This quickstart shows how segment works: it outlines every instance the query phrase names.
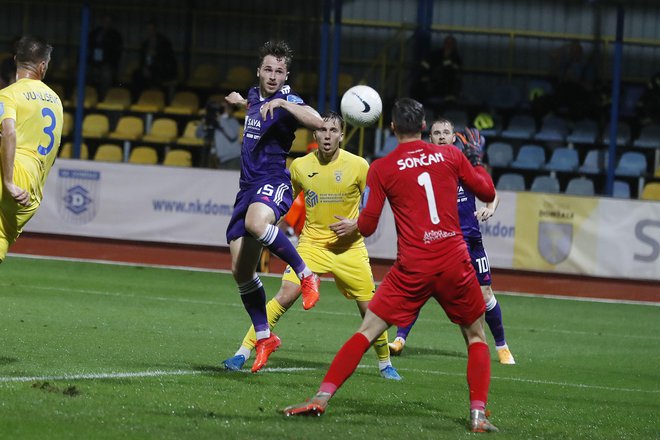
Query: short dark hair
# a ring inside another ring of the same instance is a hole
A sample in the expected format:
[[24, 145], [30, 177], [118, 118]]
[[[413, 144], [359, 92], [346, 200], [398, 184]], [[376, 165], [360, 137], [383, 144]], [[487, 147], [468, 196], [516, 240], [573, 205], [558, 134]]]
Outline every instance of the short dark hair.
[[289, 69], [293, 56], [293, 51], [290, 47], [287, 42], [283, 41], [279, 41], [269, 40], [263, 45], [259, 51], [259, 62], [258, 67], [260, 67], [263, 62], [264, 58], [269, 55], [273, 56], [279, 59], [284, 59], [287, 70]]
[[344, 125], [344, 120], [341, 114], [331, 110], [324, 112], [321, 116], [324, 122], [325, 121], [338, 121], [341, 128], [343, 129]]
[[431, 126], [432, 126], [438, 123], [446, 123], [450, 125], [452, 129], [453, 132], [455, 128], [455, 127], [453, 122], [448, 119], [440, 117], [434, 120]]
[[395, 126], [395, 130], [397, 134], [406, 135], [421, 133], [424, 123], [425, 115], [423, 105], [417, 101], [411, 98], [401, 98], [396, 101], [392, 110], [392, 120]]
[[22, 36], [16, 44], [16, 62], [17, 66], [28, 64], [37, 64], [43, 61], [49, 61], [53, 47], [47, 43], [46, 40], [40, 37], [28, 36]]

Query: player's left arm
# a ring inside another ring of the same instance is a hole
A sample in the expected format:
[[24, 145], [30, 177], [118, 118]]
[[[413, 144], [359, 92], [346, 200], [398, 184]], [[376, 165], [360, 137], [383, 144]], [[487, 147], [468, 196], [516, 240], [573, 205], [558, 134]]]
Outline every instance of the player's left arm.
[[367, 185], [363, 196], [366, 200], [363, 210], [360, 213], [357, 224], [359, 232], [365, 237], [372, 235], [376, 230], [386, 197], [386, 193], [376, 167], [373, 164], [367, 175]]
[[301, 125], [309, 129], [314, 130], [322, 128], [323, 124], [323, 120], [318, 112], [313, 108], [307, 105], [289, 101], [281, 98], [277, 98], [262, 105], [260, 109], [261, 118], [265, 120], [269, 117], [273, 119], [274, 110], [277, 108], [281, 108], [292, 114]]
[[16, 152], [16, 142], [15, 119], [7, 117], [1, 121], [2, 131], [2, 136], [0, 146], [0, 158], [2, 169], [2, 184], [16, 201], [19, 205], [30, 206], [30, 195], [28, 191], [14, 184], [14, 164]]
[[497, 192], [495, 192], [495, 197], [493, 201], [488, 203], [484, 206], [479, 208], [475, 213], [476, 218], [480, 221], [485, 221], [493, 216], [499, 204], [499, 198]]

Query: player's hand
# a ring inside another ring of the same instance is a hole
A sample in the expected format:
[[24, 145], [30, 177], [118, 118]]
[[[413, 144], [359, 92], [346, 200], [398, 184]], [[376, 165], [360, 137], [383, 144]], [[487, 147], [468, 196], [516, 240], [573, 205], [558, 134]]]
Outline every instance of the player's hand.
[[457, 132], [456, 135], [462, 142], [464, 144], [464, 148], [463, 152], [473, 166], [482, 165], [483, 147], [485, 142], [478, 129], [474, 128], [465, 127], [463, 132]]
[[494, 209], [491, 209], [487, 207], [480, 207], [475, 213], [476, 218], [480, 221], [485, 221], [491, 218], [494, 214]]
[[353, 233], [357, 230], [357, 219], [349, 219], [338, 215], [333, 216], [339, 221], [329, 225], [329, 228], [339, 237], [347, 236]]
[[247, 102], [242, 96], [240, 93], [234, 91], [225, 97], [225, 101], [226, 101], [230, 104], [235, 105], [246, 106]]
[[29, 192], [12, 183], [5, 185], [8, 191], [17, 203], [23, 206], [30, 206], [31, 202], [30, 201], [30, 196]]
[[271, 119], [274, 117], [274, 110], [279, 107], [283, 107], [283, 106], [286, 101], [282, 99], [278, 98], [263, 104], [260, 108], [260, 113], [263, 120], [267, 120], [269, 114]]

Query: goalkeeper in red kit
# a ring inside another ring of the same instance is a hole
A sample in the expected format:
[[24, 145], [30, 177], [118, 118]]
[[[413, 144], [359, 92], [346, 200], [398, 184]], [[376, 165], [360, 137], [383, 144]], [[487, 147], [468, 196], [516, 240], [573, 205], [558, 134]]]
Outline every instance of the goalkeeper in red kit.
[[459, 180], [482, 201], [489, 202], [495, 198], [495, 189], [491, 178], [481, 164], [481, 152], [473, 148], [466, 148], [465, 154], [451, 145], [437, 146], [421, 141], [421, 133], [425, 127], [423, 106], [412, 98], [402, 98], [395, 103], [392, 112], [392, 129], [398, 139], [398, 146], [385, 157], [372, 163], [367, 177], [366, 204], [358, 219], [359, 232], [366, 237], [375, 232], [386, 198], [390, 204], [396, 223], [398, 253], [395, 262], [371, 300], [360, 328], [338, 351], [317, 393], [305, 403], [289, 406], [283, 410], [285, 415], [320, 415], [325, 412], [328, 402], [342, 384], [353, 374], [366, 350], [379, 335], [392, 325], [405, 326], [412, 322], [423, 305], [432, 297], [440, 304], [451, 321], [459, 325], [465, 339], [468, 353], [467, 372], [470, 406], [470, 430], [474, 432], [494, 432], [498, 429], [490, 423], [485, 414], [490, 378], [490, 355], [484, 331], [485, 302], [461, 232], [456, 199], [456, 190]]

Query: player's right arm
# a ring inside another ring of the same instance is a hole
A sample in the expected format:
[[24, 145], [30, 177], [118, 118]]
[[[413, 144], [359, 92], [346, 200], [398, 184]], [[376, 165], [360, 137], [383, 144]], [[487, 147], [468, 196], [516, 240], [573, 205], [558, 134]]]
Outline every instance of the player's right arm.
[[376, 230], [381, 213], [385, 202], [386, 196], [376, 165], [372, 165], [367, 176], [367, 185], [364, 192], [364, 198], [366, 198], [366, 204], [364, 208], [360, 213], [358, 220], [358, 229], [362, 236], [367, 237], [373, 234]]
[[3, 119], [1, 123], [2, 129], [2, 134], [0, 150], [0, 157], [2, 169], [2, 184], [16, 201], [19, 205], [29, 206], [30, 202], [30, 195], [28, 191], [14, 184], [14, 164], [16, 152], [16, 142], [15, 119], [7, 117]]
[[454, 155], [458, 158], [458, 168], [459, 178], [468, 189], [473, 192], [476, 197], [483, 202], [490, 203], [495, 199], [496, 194], [494, 185], [492, 179], [486, 170], [482, 165], [477, 165], [473, 166], [464, 155], [456, 150], [459, 153]]

